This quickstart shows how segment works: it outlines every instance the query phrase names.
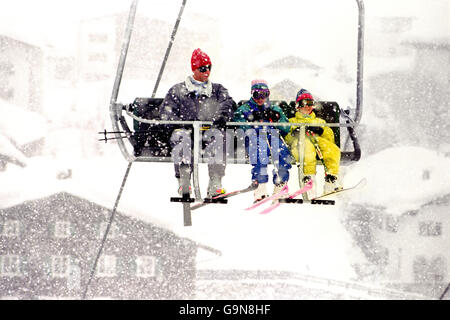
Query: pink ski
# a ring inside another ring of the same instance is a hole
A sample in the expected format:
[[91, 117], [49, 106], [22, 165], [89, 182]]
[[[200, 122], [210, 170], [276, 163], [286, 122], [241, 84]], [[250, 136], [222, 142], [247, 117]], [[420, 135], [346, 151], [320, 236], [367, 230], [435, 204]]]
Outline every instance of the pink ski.
[[[298, 196], [303, 193], [308, 191], [312, 189], [313, 185], [313, 181], [311, 180], [309, 181], [308, 181], [304, 187], [295, 192], [288, 196], [288, 198], [292, 199]], [[281, 204], [282, 203], [278, 202], [272, 205], [260, 212], [260, 214], [266, 214], [270, 212], [280, 206]]]
[[281, 190], [281, 191], [271, 196], [267, 197], [247, 208], [244, 210], [250, 210], [255, 208], [271, 200], [275, 200], [288, 193], [288, 185], [286, 184]]

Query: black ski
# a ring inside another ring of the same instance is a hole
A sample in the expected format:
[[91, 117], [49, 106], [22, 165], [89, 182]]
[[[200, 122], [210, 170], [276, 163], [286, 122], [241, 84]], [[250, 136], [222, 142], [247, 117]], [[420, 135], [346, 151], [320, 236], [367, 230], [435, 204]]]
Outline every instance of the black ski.
[[335, 201], [334, 200], [330, 200], [314, 199], [310, 200], [296, 199], [285, 198], [278, 201], [281, 203], [300, 204], [306, 203], [313, 204], [331, 205], [335, 205]]
[[191, 210], [195, 210], [204, 206], [208, 204], [215, 203], [225, 203], [226, 199], [236, 195], [248, 192], [255, 190], [258, 186], [258, 184], [253, 184], [248, 187], [243, 189], [238, 190], [223, 194], [218, 195], [214, 197], [205, 199], [201, 202], [190, 207]]

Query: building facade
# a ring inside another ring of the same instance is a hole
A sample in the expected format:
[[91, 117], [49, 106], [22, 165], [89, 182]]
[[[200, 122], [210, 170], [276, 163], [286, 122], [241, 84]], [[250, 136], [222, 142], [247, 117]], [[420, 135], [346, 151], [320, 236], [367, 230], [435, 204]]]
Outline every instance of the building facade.
[[[110, 218], [110, 210], [67, 193], [62, 192], [43, 199], [29, 201], [16, 206], [0, 210], [0, 294], [3, 299], [80, 299], [83, 295]], [[182, 299], [192, 297], [194, 288], [196, 245], [191, 241], [178, 237], [171, 232], [117, 213], [111, 227], [96, 269], [86, 295], [86, 299]]]
[[398, 216], [387, 213], [381, 208], [370, 208], [354, 207], [347, 224], [368, 259], [369, 264], [355, 266], [361, 277], [375, 279], [395, 288], [419, 293], [430, 297], [437, 298], [441, 295], [445, 287], [450, 281], [450, 253], [449, 249], [450, 237], [450, 219], [448, 219], [448, 209], [450, 205], [450, 194], [424, 205], [420, 209], [408, 212]]
[[18, 105], [29, 108], [32, 111], [39, 111], [42, 105], [42, 98], [44, 55], [43, 49], [38, 46], [4, 35], [0, 35], [0, 98], [14, 105]]

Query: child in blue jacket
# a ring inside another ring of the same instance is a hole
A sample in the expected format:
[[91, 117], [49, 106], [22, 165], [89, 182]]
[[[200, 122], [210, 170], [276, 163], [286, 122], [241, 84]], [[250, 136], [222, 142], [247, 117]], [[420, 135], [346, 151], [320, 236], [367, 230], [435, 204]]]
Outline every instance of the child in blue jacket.
[[[291, 167], [292, 156], [282, 137], [289, 133], [290, 126], [278, 126], [274, 127], [266, 126], [242, 126], [241, 128], [246, 131], [247, 140], [246, 145], [252, 167], [252, 183], [257, 183], [258, 187], [254, 193], [254, 199], [256, 203], [268, 196], [267, 189], [267, 185], [269, 177], [267, 169], [269, 156], [272, 156], [274, 167], [273, 174], [274, 194], [280, 192], [283, 187], [288, 183], [289, 177], [289, 170]], [[289, 122], [280, 107], [271, 104], [269, 99], [270, 91], [266, 80], [253, 80], [251, 84], [251, 98], [237, 109], [234, 114], [234, 121], [239, 122]]]

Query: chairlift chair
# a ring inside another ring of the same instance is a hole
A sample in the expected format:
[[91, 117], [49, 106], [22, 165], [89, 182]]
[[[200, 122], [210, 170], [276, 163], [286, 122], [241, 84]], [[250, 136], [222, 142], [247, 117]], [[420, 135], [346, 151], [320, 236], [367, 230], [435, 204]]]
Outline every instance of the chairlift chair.
[[[138, 0], [133, 0], [130, 11], [110, 103], [110, 114], [113, 132], [103, 131], [105, 141], [115, 139], [124, 157], [129, 163], [129, 168], [133, 162], [172, 162], [169, 140], [170, 132], [165, 129], [168, 125], [175, 126], [184, 126], [188, 125], [193, 127], [194, 164], [193, 183], [196, 200], [201, 200], [198, 173], [198, 164], [206, 161], [199, 156], [200, 151], [198, 147], [201, 136], [200, 128], [204, 125], [211, 125], [211, 122], [203, 121], [162, 121], [159, 116], [159, 107], [164, 99], [154, 97], [164, 70], [166, 62], [180, 22], [182, 13], [187, 0], [182, 0], [182, 5], [162, 65], [151, 97], [138, 97], [133, 101], [127, 104], [119, 103], [117, 99], [133, 28]], [[341, 165], [346, 165], [359, 160], [362, 155], [355, 130], [359, 123], [362, 115], [363, 87], [364, 29], [364, 5], [363, 0], [356, 0], [358, 7], [357, 69], [356, 84], [356, 103], [354, 114], [350, 114], [350, 109], [344, 110], [335, 101], [317, 101], [316, 115], [327, 121], [327, 125], [333, 129], [336, 143], [341, 149]], [[273, 101], [282, 108], [288, 118], [292, 116], [295, 109], [295, 101]], [[246, 159], [231, 158], [227, 163], [246, 163]], [[236, 128], [243, 123], [227, 122], [227, 128]], [[341, 141], [345, 135], [341, 130], [343, 126], [347, 128], [348, 134], [345, 142]], [[126, 116], [133, 119], [133, 131], [128, 125]], [[347, 150], [348, 141], [352, 141], [353, 150]], [[299, 126], [305, 131], [305, 124], [289, 124]], [[185, 221], [185, 225], [189, 225], [190, 221]], [[239, 106], [242, 101], [234, 105]], [[261, 125], [259, 122], [253, 125]]]

